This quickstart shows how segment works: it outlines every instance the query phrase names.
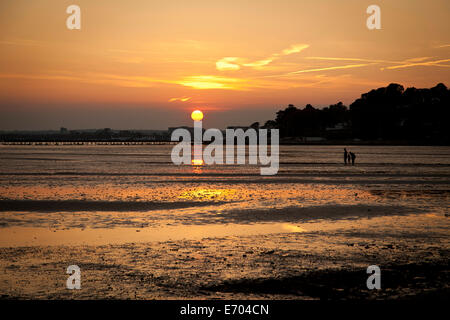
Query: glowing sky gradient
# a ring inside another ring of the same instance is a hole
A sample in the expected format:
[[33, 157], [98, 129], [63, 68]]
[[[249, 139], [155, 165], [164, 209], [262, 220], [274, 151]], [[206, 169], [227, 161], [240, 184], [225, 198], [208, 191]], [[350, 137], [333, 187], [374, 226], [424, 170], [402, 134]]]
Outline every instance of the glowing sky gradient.
[[[170, 126], [191, 124], [190, 112], [198, 108], [205, 112], [204, 125], [222, 128], [227, 125], [245, 125], [274, 118], [275, 112], [290, 103], [300, 106], [310, 103], [319, 107], [342, 101], [348, 105], [363, 92], [395, 82], [408, 86], [431, 87], [442, 81], [450, 87], [450, 2], [446, 0], [415, 1], [411, 0], [381, 1], [343, 0], [214, 1], [88, 0], [55, 1], [51, 0], [2, 0], [0, 6], [0, 130], [23, 129], [91, 128], [110, 127], [120, 129], [165, 129]], [[68, 16], [65, 11], [70, 4], [80, 5], [82, 19], [81, 30], [67, 30], [65, 23]], [[366, 7], [376, 3], [381, 7], [381, 30], [367, 30], [366, 25]]]

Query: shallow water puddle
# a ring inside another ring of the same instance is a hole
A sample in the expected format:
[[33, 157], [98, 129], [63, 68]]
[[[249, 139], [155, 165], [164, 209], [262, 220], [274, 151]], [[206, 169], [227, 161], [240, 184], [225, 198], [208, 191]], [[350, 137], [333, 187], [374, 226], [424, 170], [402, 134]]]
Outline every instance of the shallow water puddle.
[[106, 228], [88, 228], [52, 229], [40, 227], [14, 227], [2, 228], [0, 234], [0, 247], [6, 247], [60, 245], [99, 245], [154, 242], [189, 239], [196, 240], [206, 238], [217, 238], [239, 236], [265, 235], [281, 233], [351, 232], [369, 233], [390, 234], [395, 231], [397, 235], [430, 232], [447, 235], [450, 228], [450, 220], [446, 215], [431, 213], [401, 216], [400, 215], [363, 218], [350, 218], [337, 220], [319, 219], [311, 222], [269, 223], [237, 224], [195, 224], [190, 225], [182, 224], [171, 225], [167, 223], [157, 227], [132, 228], [128, 227]]
[[188, 225], [181, 225], [160, 227], [156, 228], [152, 227], [135, 229], [136, 228], [96, 228], [57, 230], [53, 230], [46, 228], [24, 227], [16, 227], [4, 228], [0, 234], [0, 247], [34, 246], [51, 245], [98, 245], [117, 244], [137, 242], [146, 242], [191, 239], [197, 239], [217, 237], [236, 236], [254, 235], [276, 233], [299, 232], [305, 232], [305, 229], [295, 224], [281, 223], [262, 223], [260, 224], [252, 224]]

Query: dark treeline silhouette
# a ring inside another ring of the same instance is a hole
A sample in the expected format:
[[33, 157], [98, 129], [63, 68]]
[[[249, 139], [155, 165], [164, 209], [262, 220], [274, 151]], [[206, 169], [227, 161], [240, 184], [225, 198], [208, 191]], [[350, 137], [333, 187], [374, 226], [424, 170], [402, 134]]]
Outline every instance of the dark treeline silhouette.
[[[347, 107], [340, 102], [318, 110], [308, 103], [303, 109], [290, 105], [286, 108], [277, 112], [274, 120], [267, 121], [261, 128], [276, 128], [280, 129], [281, 143], [295, 143], [356, 144], [362, 143], [379, 144], [405, 144], [450, 145], [450, 91], [442, 82], [430, 89], [405, 88], [398, 84], [393, 83], [385, 87], [375, 89], [363, 94]], [[91, 142], [95, 141], [128, 142], [150, 141], [165, 142], [170, 141], [171, 130], [113, 130], [109, 128], [92, 130], [70, 130], [62, 128], [58, 131], [0, 131], [0, 143], [9, 142], [40, 142], [47, 141], [52, 142], [66, 141]], [[256, 122], [249, 127], [256, 129], [260, 127], [260, 123]]]
[[450, 91], [444, 84], [440, 83], [434, 87], [429, 89], [405, 88], [398, 84], [393, 83], [385, 87], [375, 89], [363, 94], [348, 107], [341, 102], [319, 110], [308, 104], [303, 109], [290, 105], [285, 109], [277, 112], [276, 119], [267, 121], [263, 127], [270, 128], [280, 128], [280, 137], [287, 138], [320, 137], [332, 140], [358, 139], [363, 140], [399, 141], [415, 143], [417, 142], [433, 144], [450, 144]]

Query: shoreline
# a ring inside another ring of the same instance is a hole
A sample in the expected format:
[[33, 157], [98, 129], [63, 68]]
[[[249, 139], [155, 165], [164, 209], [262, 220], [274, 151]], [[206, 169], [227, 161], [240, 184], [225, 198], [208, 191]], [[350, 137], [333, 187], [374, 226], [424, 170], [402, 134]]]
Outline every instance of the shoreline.
[[[427, 142], [419, 140], [415, 141], [386, 141], [370, 140], [366, 141], [342, 140], [334, 140], [303, 142], [298, 141], [297, 139], [289, 140], [281, 137], [279, 145], [291, 146], [421, 146], [428, 147], [426, 146], [446, 147], [450, 146], [450, 143], [440, 142]], [[147, 140], [131, 141], [109, 140], [68, 141], [64, 140], [37, 140], [15, 141], [4, 141], [0, 141], [0, 145], [10, 146], [14, 146], [18, 145], [22, 146], [26, 145], [35, 146], [65, 146], [90, 145], [126, 146], [127, 145], [135, 146], [142, 145], [175, 145], [180, 142], [174, 141], [161, 141]], [[209, 143], [202, 142], [203, 145], [209, 145]]]

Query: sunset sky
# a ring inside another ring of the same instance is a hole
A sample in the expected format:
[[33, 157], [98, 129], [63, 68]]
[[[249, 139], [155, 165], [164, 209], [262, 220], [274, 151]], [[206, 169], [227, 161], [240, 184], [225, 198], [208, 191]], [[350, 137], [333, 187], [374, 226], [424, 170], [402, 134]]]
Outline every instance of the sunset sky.
[[[247, 0], [192, 0], [188, 1], [116, 0], [1, 0], [0, 8], [0, 130], [25, 129], [57, 129], [62, 126], [72, 129], [109, 127], [119, 129], [165, 129], [169, 126], [191, 125], [190, 113], [195, 108], [205, 112], [204, 126], [222, 128], [228, 125], [245, 125], [274, 118], [275, 112], [291, 103], [301, 107], [308, 103], [321, 107], [341, 101], [348, 105], [363, 92], [395, 82], [405, 86], [430, 87], [440, 82], [450, 86], [450, 0], [415, 1], [411, 0], [382, 1], [346, 0]], [[81, 7], [81, 30], [67, 30], [66, 25], [66, 7], [75, 3]], [[366, 26], [366, 7], [375, 3], [381, 7], [381, 30], [368, 30]]]

